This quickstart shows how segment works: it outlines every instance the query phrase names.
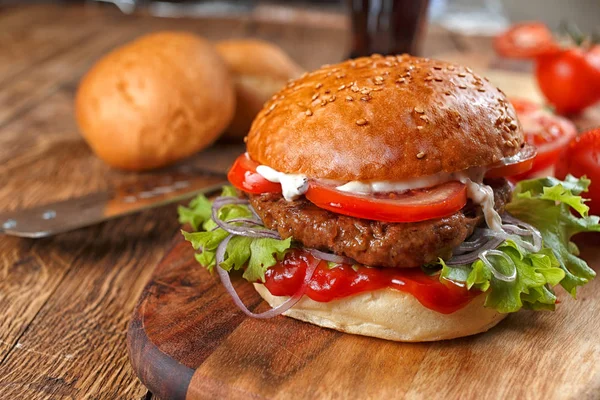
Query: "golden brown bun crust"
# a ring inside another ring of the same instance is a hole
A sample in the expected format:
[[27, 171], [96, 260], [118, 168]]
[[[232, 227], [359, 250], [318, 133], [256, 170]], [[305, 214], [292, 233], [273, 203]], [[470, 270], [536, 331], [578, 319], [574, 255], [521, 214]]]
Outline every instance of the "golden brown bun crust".
[[142, 37], [113, 51], [100, 60], [86, 75], [80, 84], [76, 98], [76, 116], [82, 134], [97, 155], [112, 166], [130, 170], [143, 170], [164, 166], [191, 155], [211, 144], [230, 122], [234, 111], [235, 103], [233, 87], [226, 65], [212, 45], [205, 40], [194, 35], [175, 32], [162, 32]]
[[[508, 314], [501, 314], [492, 309], [482, 307], [486, 296], [480, 295], [463, 308], [451, 314], [442, 314], [424, 307], [413, 295], [389, 288], [360, 294], [326, 303], [320, 303], [304, 297], [284, 315], [320, 326], [354, 334], [376, 337], [389, 340], [408, 342], [418, 342], [444, 340], [467, 336], [487, 331], [501, 321]], [[263, 298], [273, 307], [285, 301], [288, 297], [273, 296], [264, 285], [255, 283], [254, 287]]]
[[224, 136], [241, 139], [247, 134], [253, 120], [262, 108], [264, 103], [276, 92], [286, 85], [288, 79], [297, 78], [302, 74], [303, 70], [278, 47], [270, 43], [258, 40], [243, 39], [217, 42], [216, 48], [228, 65], [234, 81], [236, 93], [236, 111], [233, 119]]
[[467, 68], [440, 61], [406, 56], [390, 57], [372, 56], [323, 67], [289, 84], [268, 102], [256, 118], [247, 139], [248, 152], [255, 161], [286, 173], [301, 173], [314, 178], [326, 178], [346, 181], [355, 180], [398, 180], [492, 164], [500, 159], [517, 153], [524, 140], [515, 112], [503, 93]]

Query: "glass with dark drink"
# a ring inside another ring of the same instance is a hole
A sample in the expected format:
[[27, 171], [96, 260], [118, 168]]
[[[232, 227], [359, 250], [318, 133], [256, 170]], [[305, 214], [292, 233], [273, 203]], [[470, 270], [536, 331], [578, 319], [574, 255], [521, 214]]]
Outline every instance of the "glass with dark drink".
[[351, 16], [353, 41], [350, 57], [366, 56], [374, 53], [385, 54], [396, 54], [409, 53], [414, 55], [419, 53], [419, 40], [427, 18], [428, 0], [349, 0]]

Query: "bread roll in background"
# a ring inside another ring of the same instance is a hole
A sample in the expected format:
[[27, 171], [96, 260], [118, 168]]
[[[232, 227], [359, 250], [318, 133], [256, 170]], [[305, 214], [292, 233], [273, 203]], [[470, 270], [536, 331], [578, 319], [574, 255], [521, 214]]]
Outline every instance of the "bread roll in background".
[[225, 136], [231, 138], [242, 138], [247, 134], [252, 122], [266, 101], [286, 84], [289, 79], [296, 78], [303, 74], [303, 69], [296, 64], [285, 52], [275, 45], [259, 40], [246, 39], [221, 41], [216, 44], [217, 49], [228, 65], [235, 83], [236, 97], [236, 111], [233, 120], [226, 131]]
[[167, 165], [189, 156], [208, 146], [215, 141], [231, 121], [235, 108], [235, 96], [232, 82], [226, 65], [211, 43], [195, 35], [177, 32], [161, 32], [144, 36], [111, 52], [101, 59], [82, 79], [76, 97], [76, 117], [81, 132], [95, 153], [111, 166], [128, 170], [145, 170]]

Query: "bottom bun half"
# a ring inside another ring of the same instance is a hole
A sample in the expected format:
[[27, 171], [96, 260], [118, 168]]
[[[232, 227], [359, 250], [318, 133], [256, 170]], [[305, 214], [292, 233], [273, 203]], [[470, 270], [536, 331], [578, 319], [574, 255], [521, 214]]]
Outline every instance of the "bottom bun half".
[[[305, 296], [291, 309], [284, 313], [284, 315], [320, 326], [348, 333], [404, 342], [421, 342], [451, 339], [485, 332], [497, 324], [506, 316], [483, 306], [485, 296], [480, 295], [463, 308], [451, 314], [442, 314], [425, 307], [411, 294], [388, 288], [359, 294], [346, 298], [324, 303], [314, 301]], [[258, 293], [273, 307], [278, 306], [290, 297], [284, 296], [273, 296], [264, 285], [255, 283], [254, 286]]]

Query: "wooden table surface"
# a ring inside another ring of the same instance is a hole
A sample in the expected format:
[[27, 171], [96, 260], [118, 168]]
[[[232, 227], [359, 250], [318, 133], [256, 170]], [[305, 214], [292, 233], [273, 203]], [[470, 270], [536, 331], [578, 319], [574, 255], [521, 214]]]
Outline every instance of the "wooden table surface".
[[[190, 30], [213, 40], [237, 37], [259, 37], [279, 44], [302, 66], [309, 69], [345, 58], [348, 40], [348, 24], [343, 15], [330, 14], [316, 19], [306, 13], [290, 21], [268, 21], [263, 11], [232, 19], [162, 19], [143, 15], [127, 16], [110, 7], [46, 6], [0, 7], [0, 213], [95, 192], [127, 180], [136, 180], [138, 175], [112, 170], [95, 158], [79, 135], [73, 117], [73, 98], [79, 79], [91, 65], [109, 50], [144, 33], [166, 29]], [[139, 295], [157, 263], [169, 248], [178, 228], [175, 206], [169, 206], [47, 239], [33, 240], [0, 236], [0, 399], [90, 398], [97, 399], [139, 399], [152, 397], [132, 372], [126, 353], [126, 326]], [[492, 53], [488, 39], [459, 37], [430, 28], [425, 42], [424, 54], [438, 57], [459, 52], [476, 66], [490, 61]]]

